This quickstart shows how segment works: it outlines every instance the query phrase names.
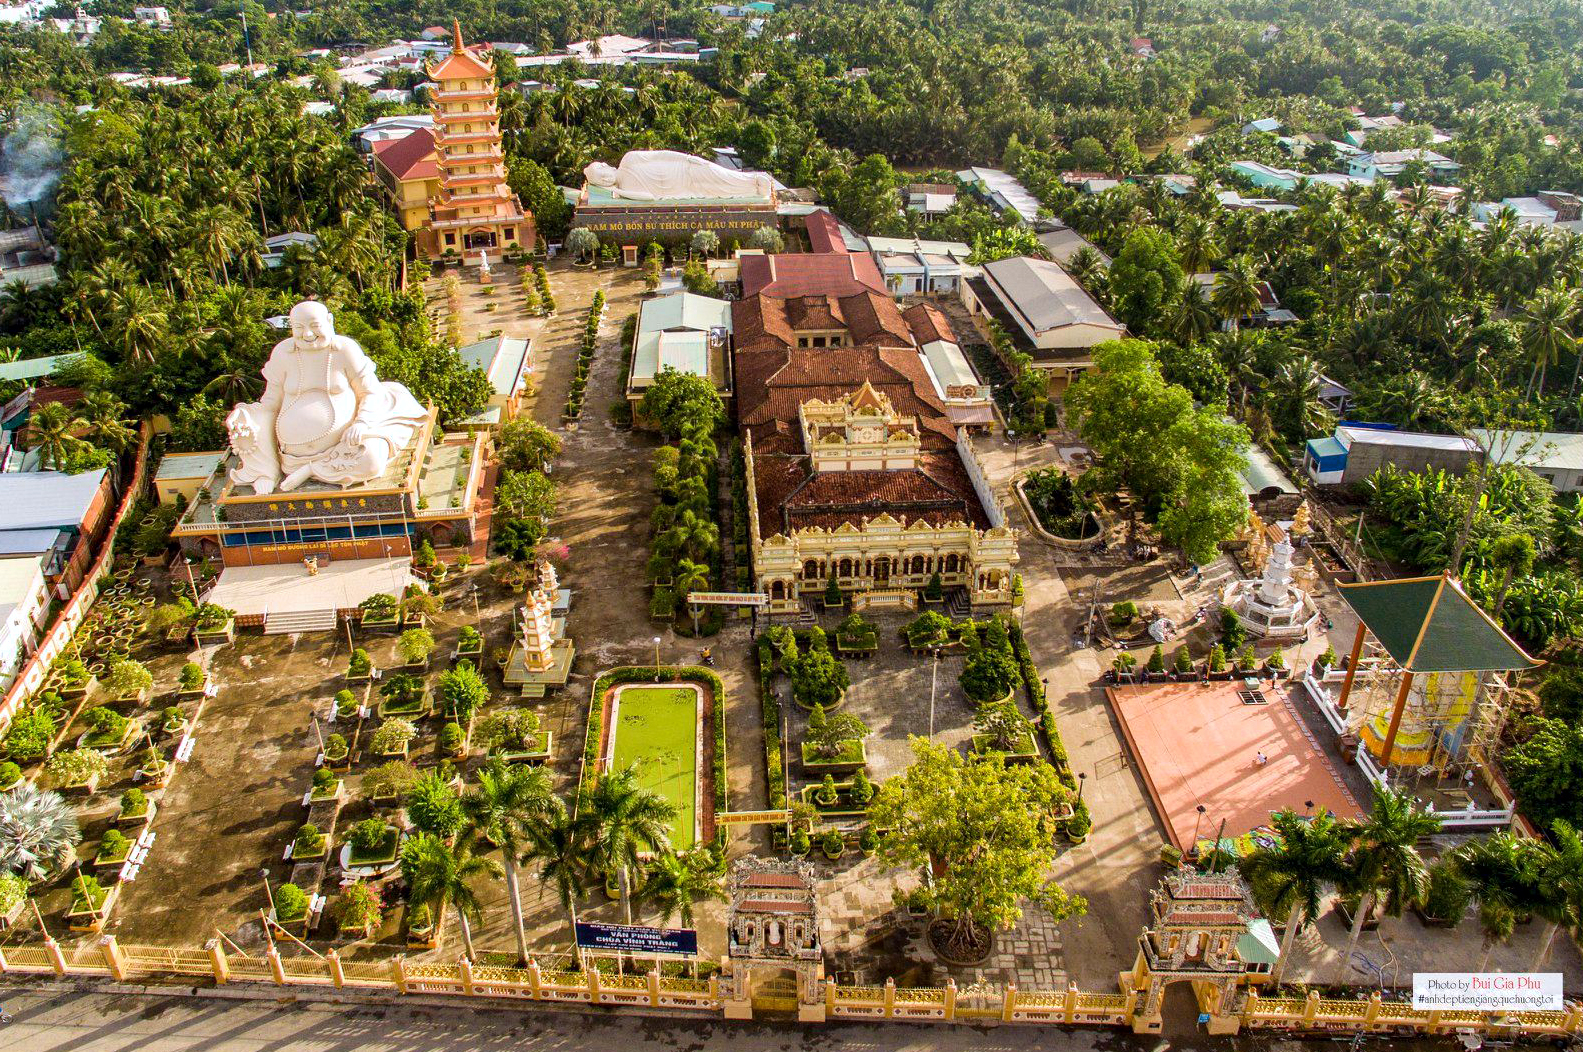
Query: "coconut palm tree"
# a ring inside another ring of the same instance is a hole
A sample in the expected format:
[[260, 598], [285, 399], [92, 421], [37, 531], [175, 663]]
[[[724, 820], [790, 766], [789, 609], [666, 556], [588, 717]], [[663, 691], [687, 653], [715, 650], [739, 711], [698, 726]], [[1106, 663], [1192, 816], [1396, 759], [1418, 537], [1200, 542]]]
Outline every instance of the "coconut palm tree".
[[57, 468], [64, 464], [72, 448], [80, 442], [74, 434], [81, 423], [62, 402], [50, 402], [33, 411], [28, 426], [28, 436], [33, 448], [40, 451], [43, 466]]
[[723, 855], [706, 846], [679, 853], [667, 851], [652, 859], [645, 881], [635, 894], [635, 901], [640, 905], [655, 908], [662, 927], [676, 917], [683, 926], [693, 926], [695, 904], [704, 901], [726, 901], [723, 883], [727, 863]]
[[625, 921], [632, 923], [631, 899], [632, 877], [641, 867], [644, 855], [649, 852], [662, 853], [670, 848], [670, 825], [677, 813], [676, 807], [639, 783], [635, 766], [602, 775], [578, 802], [578, 816], [587, 820], [591, 842], [590, 860], [595, 871], [617, 880]]
[[1272, 813], [1272, 824], [1279, 838], [1275, 845], [1256, 849], [1241, 860], [1239, 868], [1271, 915], [1287, 914], [1286, 926], [1271, 983], [1278, 985], [1290, 957], [1292, 944], [1299, 929], [1317, 918], [1324, 895], [1332, 887], [1346, 882], [1348, 875], [1346, 856], [1355, 832], [1324, 809], [1309, 819], [1289, 809]]
[[[707, 564], [695, 562], [684, 558], [678, 562], [673, 575], [673, 585], [676, 594], [685, 600], [693, 591], [707, 589], [709, 582], [709, 568]], [[695, 637], [698, 633], [698, 607], [690, 603]]]
[[575, 946], [576, 904], [590, 878], [590, 831], [588, 823], [581, 817], [568, 811], [559, 798], [552, 797], [544, 813], [527, 825], [527, 842], [521, 861], [525, 864], [538, 866], [538, 875], [541, 885], [552, 889], [568, 915], [573, 930]]
[[478, 772], [478, 785], [462, 797], [461, 804], [469, 835], [474, 835], [500, 850], [520, 960], [529, 958], [519, 886], [519, 859], [527, 843], [529, 824], [548, 811], [552, 798], [549, 777], [544, 768], [527, 765], [509, 765], [494, 757]]
[[30, 881], [42, 880], [63, 865], [81, 839], [81, 834], [72, 808], [60, 794], [23, 784], [0, 795], [0, 871], [17, 874]]
[[475, 837], [459, 836], [453, 847], [432, 834], [420, 833], [403, 843], [401, 854], [401, 869], [409, 887], [409, 901], [414, 905], [427, 905], [438, 922], [447, 906], [455, 910], [463, 938], [466, 955], [470, 960], [475, 959], [470, 922], [481, 917], [481, 906], [473, 885], [480, 878], [499, 879], [502, 874], [499, 862], [474, 853]]
[[1251, 316], [1259, 311], [1262, 303], [1259, 287], [1259, 280], [1250, 261], [1244, 255], [1230, 261], [1224, 270], [1219, 273], [1211, 296], [1211, 302], [1220, 317], [1230, 325], [1232, 331], [1237, 331], [1241, 319]]
[[[1540, 289], [1522, 308], [1519, 321], [1523, 341], [1528, 347], [1533, 366], [1528, 385], [1527, 396], [1532, 398], [1536, 390], [1542, 393], [1544, 382], [1543, 375], [1549, 365], [1555, 364], [1563, 353], [1573, 353], [1578, 347], [1570, 325], [1578, 306], [1577, 293], [1556, 284]], [[1575, 391], [1578, 375], [1575, 368], [1573, 385]]]
[[1496, 943], [1507, 941], [1520, 917], [1533, 911], [1538, 897], [1538, 856], [1534, 841], [1502, 831], [1488, 837], [1471, 841], [1458, 848], [1452, 857], [1457, 868], [1468, 884], [1471, 897], [1477, 902], [1479, 921], [1486, 945], [1477, 971], [1486, 971]]
[[93, 391], [84, 397], [76, 408], [81, 421], [86, 424], [90, 437], [100, 445], [117, 453], [122, 452], [131, 445], [136, 434], [124, 421], [127, 411], [126, 405], [108, 391]]
[[1171, 336], [1183, 345], [1198, 342], [1214, 331], [1217, 315], [1204, 290], [1204, 286], [1195, 281], [1188, 281], [1185, 286], [1181, 297], [1172, 310], [1168, 327]]
[[1492, 566], [1502, 572], [1502, 580], [1494, 602], [1492, 613], [1498, 620], [1515, 576], [1528, 574], [1533, 568], [1537, 553], [1534, 539], [1529, 534], [1514, 534], [1497, 538], [1491, 546], [1489, 559]]
[[1537, 842], [1541, 845], [1538, 861], [1538, 884], [1540, 907], [1535, 911], [1547, 920], [1548, 925], [1530, 970], [1539, 972], [1549, 955], [1556, 935], [1563, 927], [1574, 932], [1583, 921], [1583, 839], [1572, 825], [1564, 820], [1558, 819], [1552, 823], [1550, 842]]
[[1421, 900], [1428, 889], [1428, 869], [1415, 844], [1440, 829], [1441, 819], [1417, 807], [1410, 792], [1373, 786], [1373, 806], [1369, 817], [1356, 828], [1356, 840], [1348, 861], [1350, 873], [1346, 887], [1359, 895], [1337, 981], [1347, 982], [1350, 962], [1366, 919], [1382, 901], [1385, 913], [1398, 917], [1405, 907]]

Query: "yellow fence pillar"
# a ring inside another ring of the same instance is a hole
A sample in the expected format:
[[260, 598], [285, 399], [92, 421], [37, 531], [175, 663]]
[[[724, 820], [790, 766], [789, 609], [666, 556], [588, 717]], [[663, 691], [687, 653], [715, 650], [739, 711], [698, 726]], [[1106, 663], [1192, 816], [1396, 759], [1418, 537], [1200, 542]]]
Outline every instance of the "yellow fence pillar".
[[542, 997], [542, 982], [541, 971], [536, 959], [530, 959], [527, 968], [531, 995], [536, 1001]]
[[3, 946], [0, 946], [0, 974], [5, 974], [8, 970], [8, 964], [5, 957]]
[[1002, 1022], [1012, 1022], [1014, 1015], [1016, 992], [1016, 987], [1014, 983], [1007, 983], [1003, 994], [1002, 1017]]
[[1376, 990], [1371, 992], [1365, 1011], [1365, 1023], [1374, 1024], [1378, 1019], [1381, 1013], [1382, 999], [1380, 992]]
[[1242, 1013], [1242, 1021], [1244, 1025], [1248, 1024], [1252, 1019], [1257, 1008], [1259, 997], [1258, 988], [1249, 988]]
[[338, 988], [343, 987], [345, 983], [345, 977], [343, 965], [336, 950], [332, 948], [326, 953], [326, 960], [333, 985]]
[[1065, 994], [1063, 1003], [1064, 1021], [1069, 1024], [1074, 1023], [1078, 988], [1074, 982], [1069, 981]]
[[67, 963], [58, 942], [52, 937], [46, 936], [44, 944], [52, 965], [58, 975], [66, 975], [69, 970]]
[[1302, 1018], [1305, 1024], [1312, 1025], [1317, 1017], [1320, 999], [1317, 991], [1309, 990], [1305, 998], [1302, 1013]]
[[107, 966], [113, 978], [119, 981], [125, 981], [128, 977], [128, 971], [124, 952], [120, 947], [114, 934], [106, 934], [101, 936], [99, 945]]
[[601, 977], [597, 968], [590, 968], [585, 974], [590, 1003], [595, 1004], [602, 1004], [601, 983]]
[[229, 981], [230, 975], [228, 956], [220, 939], [216, 938], [208, 941], [205, 946], [210, 958], [216, 984], [223, 985]]
[[404, 955], [399, 954], [391, 959], [392, 978], [397, 990], [403, 994], [407, 994], [407, 979], [405, 967]]
[[954, 978], [948, 978], [944, 989], [943, 1004], [945, 1021], [954, 1021], [956, 1013], [957, 987]]
[[288, 985], [282, 959], [277, 948], [271, 946], [266, 955], [274, 981], [281, 986]]
[[650, 970], [646, 975], [647, 987], [650, 1005], [656, 1007], [660, 1004], [660, 973], [657, 967]]
[[884, 1018], [893, 1018], [895, 1011], [895, 1001], [896, 985], [893, 977], [887, 977], [883, 988], [882, 1009]]
[[473, 968], [472, 963], [464, 954], [458, 958], [458, 971], [463, 993], [470, 996], [474, 994]]

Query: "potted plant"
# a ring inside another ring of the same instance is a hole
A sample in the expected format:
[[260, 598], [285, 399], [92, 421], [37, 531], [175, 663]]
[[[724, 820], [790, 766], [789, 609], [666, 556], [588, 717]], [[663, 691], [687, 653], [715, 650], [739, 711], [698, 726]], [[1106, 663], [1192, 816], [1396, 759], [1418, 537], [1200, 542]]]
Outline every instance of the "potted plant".
[[474, 715], [488, 700], [489, 692], [484, 680], [472, 663], [464, 660], [439, 677], [438, 688], [444, 714], [465, 726], [470, 723]]
[[428, 904], [424, 903], [409, 909], [407, 921], [407, 944], [409, 949], [434, 949], [437, 945], [436, 931]]
[[150, 747], [140, 753], [137, 774], [146, 780], [150, 788], [164, 788], [174, 767], [164, 757], [158, 748]]
[[286, 882], [275, 889], [272, 897], [274, 905], [273, 918], [278, 925], [291, 926], [305, 921], [308, 913], [309, 901], [307, 894], [294, 883]]
[[341, 778], [337, 777], [334, 771], [327, 767], [320, 767], [314, 771], [309, 803], [331, 801], [338, 799], [343, 782]]
[[351, 689], [343, 688], [335, 694], [333, 701], [333, 718], [339, 720], [352, 718], [357, 714], [360, 707], [356, 694]]
[[367, 883], [358, 881], [347, 886], [336, 901], [334, 913], [341, 935], [363, 939], [370, 938], [382, 922], [382, 912], [379, 897]]
[[1257, 661], [1253, 647], [1250, 643], [1242, 649], [1237, 658], [1237, 671], [1242, 672], [1251, 672], [1256, 669]]
[[373, 668], [371, 660], [365, 649], [357, 648], [352, 651], [348, 666], [347, 679], [351, 681], [360, 681], [370, 678]]
[[1224, 648], [1220, 643], [1214, 643], [1211, 648], [1208, 659], [1208, 671], [1213, 678], [1225, 674], [1227, 663]]
[[456, 648], [452, 657], [457, 660], [467, 659], [476, 665], [480, 661], [483, 649], [483, 638], [480, 632], [474, 627], [466, 624], [460, 631]]
[[104, 922], [106, 910], [111, 896], [110, 889], [105, 888], [96, 877], [80, 873], [71, 881], [72, 895], [71, 903], [66, 915], [71, 931], [99, 931]]
[[393, 802], [401, 798], [419, 777], [416, 767], [404, 760], [393, 760], [371, 769], [363, 774], [361, 784], [363, 793], [376, 804]]
[[22, 782], [22, 769], [15, 763], [10, 761], [0, 762], [0, 791], [5, 791], [15, 787]]
[[125, 863], [133, 845], [133, 841], [124, 835], [119, 829], [113, 827], [104, 832], [92, 863], [95, 868], [106, 868], [119, 867]]
[[430, 707], [429, 692], [422, 678], [416, 675], [405, 673], [393, 676], [381, 686], [378, 713], [382, 719], [393, 716], [418, 717], [427, 713]]
[[508, 707], [486, 714], [474, 728], [473, 739], [490, 755], [508, 762], [545, 760], [550, 756], [552, 733], [542, 729], [539, 715], [524, 708]]
[[0, 931], [8, 930], [13, 927], [26, 909], [28, 900], [28, 882], [18, 874], [0, 874]]
[[118, 825], [131, 826], [142, 826], [151, 819], [156, 809], [155, 803], [148, 798], [144, 790], [134, 787], [123, 792], [120, 799], [118, 816], [116, 820]]
[[827, 773], [819, 787], [814, 794], [815, 802], [826, 808], [833, 807], [839, 802], [839, 796], [833, 775]]
[[174, 737], [179, 736], [185, 732], [188, 722], [179, 706], [172, 705], [162, 709], [161, 716], [160, 730], [165, 736]]
[[311, 860], [323, 857], [326, 852], [326, 840], [322, 832], [314, 825], [310, 823], [300, 827], [293, 841], [291, 857], [294, 862]]
[[378, 593], [363, 600], [358, 606], [360, 627], [366, 631], [393, 629], [398, 624], [400, 602], [396, 596], [388, 593]]
[[95, 681], [82, 661], [74, 657], [60, 659], [54, 670], [59, 678], [58, 692], [65, 698], [79, 699], [85, 696]]
[[840, 586], [833, 569], [827, 581], [823, 596], [823, 603], [825, 610], [830, 611], [842, 610], [845, 606], [845, 595]]
[[131, 721], [126, 717], [108, 707], [98, 706], [85, 713], [82, 720], [91, 728], [78, 739], [79, 748], [103, 750], [111, 754], [119, 752], [133, 732], [134, 728]]
[[792, 854], [797, 857], [805, 857], [811, 849], [811, 841], [808, 831], [799, 825], [793, 829], [789, 837], [788, 845]]
[[865, 857], [871, 857], [877, 852], [879, 845], [879, 836], [872, 824], [866, 824], [860, 834], [859, 845], [861, 851]]
[[416, 727], [408, 720], [398, 717], [393, 717], [385, 720], [375, 732], [370, 742], [370, 747], [374, 755], [381, 757], [403, 757], [407, 755], [409, 743], [416, 734]]
[[425, 575], [437, 565], [437, 557], [431, 542], [428, 538], [423, 538], [413, 554], [412, 559], [413, 566]]
[[212, 603], [202, 603], [196, 609], [193, 616], [193, 632], [198, 643], [231, 642], [234, 638], [235, 612]]
[[140, 701], [152, 685], [153, 677], [149, 670], [141, 663], [128, 659], [111, 662], [104, 680], [103, 685], [111, 698], [117, 701]]
[[424, 628], [413, 628], [402, 632], [397, 642], [398, 653], [409, 668], [419, 668], [426, 667], [428, 658], [437, 645], [432, 633]]
[[1327, 645], [1325, 650], [1316, 661], [1319, 679], [1325, 676], [1336, 667], [1338, 659], [1333, 646]]
[[56, 786], [64, 790], [81, 790], [92, 793], [108, 768], [108, 762], [104, 754], [94, 749], [81, 748], [57, 752], [50, 757], [45, 766], [45, 771]]
[[933, 605], [942, 603], [944, 599], [942, 577], [939, 571], [934, 571], [930, 576], [923, 590], [923, 599], [926, 604]]
[[193, 616], [196, 609], [191, 599], [181, 597], [171, 603], [155, 606], [145, 620], [145, 627], [168, 645], [177, 645], [186, 641], [192, 629]]
[[428, 618], [435, 616], [443, 607], [443, 602], [439, 596], [417, 584], [408, 585], [406, 593], [400, 605], [401, 625], [422, 628], [426, 623]]
[[1145, 671], [1150, 681], [1156, 681], [1164, 678], [1165, 670], [1165, 662], [1162, 647], [1156, 643], [1145, 665]]
[[207, 677], [202, 667], [194, 662], [186, 662], [179, 672], [177, 694], [183, 696], [188, 696], [202, 693], [207, 681]]
[[461, 725], [453, 720], [443, 725], [438, 736], [438, 744], [441, 751], [456, 759], [463, 759], [467, 756], [466, 735]]
[[844, 771], [862, 767], [866, 761], [866, 752], [863, 740], [869, 732], [868, 727], [854, 715], [842, 712], [826, 715], [823, 705], [817, 705], [810, 711], [807, 733], [801, 747], [802, 763], [811, 773]]
[[845, 849], [844, 839], [838, 830], [831, 828], [824, 831], [821, 837], [821, 851], [830, 862], [838, 860], [843, 856]]
[[1471, 895], [1467, 880], [1452, 864], [1442, 861], [1429, 868], [1427, 890], [1421, 902], [1413, 904], [1413, 908], [1425, 925], [1432, 927], [1451, 927], [1460, 921], [1466, 911]]
[[1173, 664], [1175, 673], [1178, 679], [1185, 679], [1194, 676], [1194, 667], [1187, 646], [1183, 645], [1177, 650]]
[[1085, 842], [1092, 828], [1092, 820], [1085, 805], [1080, 800], [1071, 817], [1066, 820], [1066, 835], [1069, 841], [1075, 845]]
[[347, 864], [352, 867], [381, 865], [393, 862], [396, 858], [399, 839], [399, 830], [381, 818], [372, 817], [355, 824], [348, 834], [347, 841], [349, 848]]

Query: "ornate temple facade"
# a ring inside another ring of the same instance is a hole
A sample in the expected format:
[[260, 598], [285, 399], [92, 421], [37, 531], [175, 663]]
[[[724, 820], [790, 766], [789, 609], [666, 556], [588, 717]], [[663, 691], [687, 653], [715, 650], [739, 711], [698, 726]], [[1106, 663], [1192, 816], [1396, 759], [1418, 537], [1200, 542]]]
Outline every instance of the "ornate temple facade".
[[438, 195], [430, 201], [430, 213], [425, 235], [425, 249], [437, 256], [458, 255], [471, 259], [482, 250], [502, 251], [533, 247], [536, 236], [533, 219], [507, 184], [494, 70], [487, 60], [464, 46], [459, 24], [454, 26], [453, 52], [427, 70], [435, 85], [433, 97], [435, 159], [438, 172]]
[[756, 589], [770, 596], [770, 613], [791, 613], [823, 593], [832, 574], [841, 589], [867, 604], [911, 605], [936, 572], [945, 588], [962, 588], [974, 605], [1010, 604], [1017, 545], [963, 431], [952, 421], [920, 355], [919, 325], [933, 332], [949, 324], [936, 312], [900, 311], [877, 277], [851, 260], [802, 256], [772, 256], [775, 283], [733, 304], [739, 423], [744, 437]]

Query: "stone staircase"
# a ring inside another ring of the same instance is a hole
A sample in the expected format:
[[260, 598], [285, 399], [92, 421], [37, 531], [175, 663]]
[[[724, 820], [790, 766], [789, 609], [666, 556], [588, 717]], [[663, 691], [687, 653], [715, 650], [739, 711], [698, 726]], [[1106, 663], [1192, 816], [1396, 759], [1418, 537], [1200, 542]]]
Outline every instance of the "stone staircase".
[[337, 625], [337, 612], [333, 609], [267, 614], [265, 622], [264, 634], [283, 634], [334, 631]]
[[945, 598], [945, 614], [953, 620], [960, 621], [972, 617], [972, 607], [966, 588], [957, 587], [949, 589]]

